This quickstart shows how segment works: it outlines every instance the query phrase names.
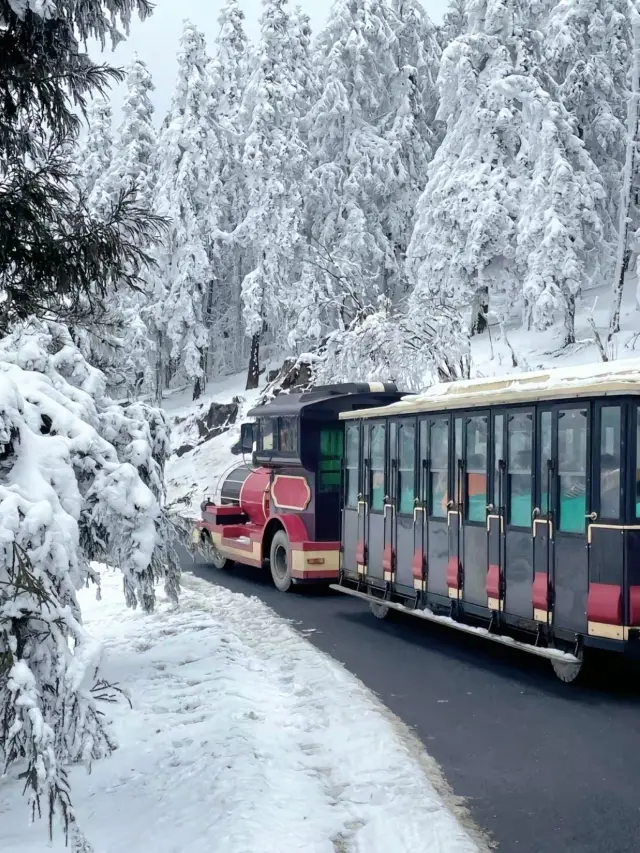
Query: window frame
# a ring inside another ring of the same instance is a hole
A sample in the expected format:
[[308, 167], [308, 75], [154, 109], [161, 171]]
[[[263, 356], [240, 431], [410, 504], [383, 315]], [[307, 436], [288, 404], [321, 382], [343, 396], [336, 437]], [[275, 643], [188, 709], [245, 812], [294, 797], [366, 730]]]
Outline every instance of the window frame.
[[[417, 476], [418, 468], [418, 424], [416, 418], [406, 418], [397, 420], [397, 426], [396, 439], [397, 443], [396, 462], [396, 476], [397, 482], [395, 487], [396, 493], [396, 498], [395, 502], [397, 514], [403, 517], [413, 517], [415, 507], [418, 496]], [[402, 459], [402, 438], [403, 430], [407, 428], [413, 429], [413, 440], [412, 445], [413, 449], [412, 464], [412, 469], [404, 469], [401, 467]], [[411, 470], [412, 478], [412, 492], [411, 505], [409, 509], [402, 509], [402, 480], [401, 475], [403, 470]]]
[[510, 529], [516, 531], [531, 531], [534, 519], [530, 516], [526, 525], [514, 524], [512, 520], [512, 478], [513, 474], [511, 470], [511, 441], [510, 418], [518, 416], [529, 416], [531, 421], [531, 443], [530, 466], [531, 494], [531, 513], [535, 507], [536, 487], [537, 433], [538, 435], [536, 408], [529, 406], [519, 408], [505, 408], [502, 412], [505, 416], [505, 431], [503, 448], [505, 449], [506, 463], [506, 478], [504, 492], [505, 506], [504, 513], [506, 526]]
[[[360, 421], [346, 423], [344, 433], [344, 462], [343, 485], [342, 493], [343, 495], [343, 505], [345, 509], [353, 510], [357, 510], [362, 492], [363, 462], [363, 429]], [[356, 471], [356, 500], [354, 505], [350, 504], [348, 499], [349, 481], [348, 452], [348, 434], [351, 430], [357, 433], [357, 455], [355, 471]]]
[[[462, 428], [462, 450], [463, 468], [462, 487], [463, 521], [465, 525], [485, 527], [487, 522], [487, 507], [490, 502], [491, 488], [491, 474], [490, 470], [492, 438], [492, 421], [491, 410], [481, 409], [473, 409], [464, 414]], [[485, 436], [485, 467], [484, 471], [485, 483], [485, 491], [481, 519], [471, 518], [469, 512], [470, 504], [469, 483], [469, 474], [475, 472], [469, 472], [469, 452], [468, 441], [470, 424], [477, 420], [484, 420], [486, 429]]]
[[454, 419], [449, 413], [436, 413], [427, 417], [427, 464], [426, 468], [425, 497], [428, 519], [443, 522], [447, 522], [447, 508], [444, 509], [444, 514], [434, 514], [435, 503], [433, 499], [433, 482], [432, 478], [434, 473], [443, 473], [442, 468], [433, 468], [432, 445], [432, 439], [434, 431], [434, 426], [438, 423], [444, 423], [447, 443], [446, 454], [446, 490], [445, 497], [449, 500], [452, 493], [451, 486], [452, 480], [451, 459], [454, 452], [452, 448], [452, 436]]
[[[623, 525], [627, 514], [627, 471], [629, 467], [627, 448], [627, 427], [628, 409], [627, 402], [622, 399], [610, 398], [596, 401], [594, 408], [593, 427], [594, 431], [591, 473], [591, 481], [592, 509], [598, 513], [598, 520], [606, 523]], [[620, 409], [620, 457], [619, 461], [620, 477], [620, 488], [619, 513], [616, 518], [602, 513], [602, 417], [604, 409], [616, 409]], [[640, 403], [630, 408], [640, 411]], [[632, 517], [636, 518], [636, 508], [634, 504]], [[634, 426], [637, 436], [637, 421], [634, 420]], [[637, 440], [634, 435], [634, 446]], [[633, 481], [635, 485], [635, 475]]]

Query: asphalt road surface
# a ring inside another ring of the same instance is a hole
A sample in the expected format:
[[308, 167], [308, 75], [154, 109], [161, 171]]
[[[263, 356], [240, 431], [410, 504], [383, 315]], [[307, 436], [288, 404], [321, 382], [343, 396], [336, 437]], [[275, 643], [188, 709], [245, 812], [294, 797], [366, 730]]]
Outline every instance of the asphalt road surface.
[[548, 662], [466, 636], [450, 629], [398, 615], [386, 623], [375, 619], [365, 603], [339, 593], [304, 591], [283, 596], [271, 585], [269, 573], [239, 566], [226, 573], [193, 562], [185, 552], [183, 567], [200, 577], [239, 593], [257, 596], [282, 617], [296, 621], [300, 630], [315, 629], [308, 639], [348, 668], [421, 738], [428, 752], [438, 761], [455, 794], [464, 798], [475, 822], [490, 835], [503, 853], [640, 853], [640, 673], [628, 667], [599, 669], [586, 687], [570, 687], [557, 681]]

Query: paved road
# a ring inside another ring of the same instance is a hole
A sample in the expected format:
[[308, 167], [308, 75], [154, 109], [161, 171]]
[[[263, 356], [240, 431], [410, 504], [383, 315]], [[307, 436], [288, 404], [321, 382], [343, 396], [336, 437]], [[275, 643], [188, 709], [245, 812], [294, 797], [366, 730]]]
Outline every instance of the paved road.
[[315, 629], [310, 641], [342, 663], [383, 699], [384, 703], [420, 736], [428, 752], [439, 762], [455, 794], [465, 798], [476, 823], [489, 832], [503, 853], [637, 853], [640, 849], [640, 674], [630, 671], [601, 673], [587, 688], [567, 687], [556, 680], [548, 663], [505, 648], [479, 643], [450, 629], [395, 615], [389, 623], [376, 621], [365, 604], [336, 592], [280, 595], [269, 583], [268, 574], [240, 566], [227, 573], [194, 563], [185, 555], [184, 568], [211, 582], [221, 584], [233, 591], [259, 597], [280, 615], [300, 622], [299, 629]]

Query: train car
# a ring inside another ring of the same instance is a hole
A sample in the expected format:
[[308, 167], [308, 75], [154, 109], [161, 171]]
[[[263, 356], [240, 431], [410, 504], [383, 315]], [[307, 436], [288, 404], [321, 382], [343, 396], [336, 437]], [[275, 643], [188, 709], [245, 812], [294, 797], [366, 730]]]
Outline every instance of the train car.
[[632, 360], [435, 385], [425, 393], [382, 407], [345, 411], [339, 417], [345, 427], [340, 581], [333, 588], [368, 601], [374, 614], [382, 618], [394, 609], [472, 633], [477, 637], [517, 647], [550, 660], [558, 677], [569, 683], [578, 677], [590, 647], [637, 655], [640, 635], [640, 360]]
[[338, 581], [339, 577], [344, 427], [338, 416], [353, 409], [364, 410], [400, 400], [404, 395], [392, 384], [377, 383], [361, 384], [354, 383], [317, 387], [305, 393], [282, 394], [248, 412], [255, 422], [242, 424], [241, 442], [243, 453], [251, 455], [251, 464], [241, 463], [227, 474], [222, 482], [219, 500], [207, 499], [201, 506], [202, 517], [194, 531], [194, 540], [210, 544], [213, 564], [222, 569], [235, 562], [269, 567], [276, 588], [286, 593], [294, 584]]

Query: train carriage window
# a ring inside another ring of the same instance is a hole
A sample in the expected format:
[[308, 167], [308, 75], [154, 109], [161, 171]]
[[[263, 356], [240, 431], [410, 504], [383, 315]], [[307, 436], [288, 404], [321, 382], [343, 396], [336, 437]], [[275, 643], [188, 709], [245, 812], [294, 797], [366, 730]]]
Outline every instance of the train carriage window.
[[461, 489], [461, 462], [463, 458], [463, 422], [462, 418], [456, 418], [454, 422], [455, 454], [454, 483], [454, 498], [457, 505], [461, 502], [460, 487]]
[[259, 421], [260, 445], [260, 449], [265, 450], [273, 450], [273, 428], [274, 422], [272, 418], [261, 418]]
[[486, 519], [487, 487], [487, 417], [474, 417], [468, 419], [466, 427], [466, 473], [465, 492], [467, 505], [466, 510], [466, 516], [469, 521], [484, 523]]
[[494, 459], [493, 463], [494, 469], [493, 502], [496, 510], [500, 510], [504, 503], [504, 483], [502, 480], [503, 473], [499, 464], [505, 460], [504, 435], [504, 415], [499, 415], [494, 418]]
[[320, 433], [320, 452], [318, 476], [319, 491], [324, 493], [340, 491], [341, 482], [341, 462], [343, 454], [343, 434], [341, 428], [323, 428]]
[[386, 430], [384, 425], [376, 425], [371, 428], [370, 471], [371, 482], [370, 487], [370, 508], [374, 511], [382, 511], [384, 507], [385, 483], [385, 436]]
[[415, 426], [411, 424], [400, 424], [399, 429], [399, 455], [398, 478], [399, 482], [398, 511], [402, 514], [409, 514], [413, 513], [415, 494]]
[[600, 497], [600, 516], [609, 519], [619, 519], [621, 510], [621, 408], [617, 406], [608, 406], [601, 409], [600, 428], [600, 471], [599, 475]]
[[282, 453], [298, 453], [298, 418], [278, 418], [278, 450]]
[[546, 411], [541, 413], [540, 424], [540, 460], [538, 474], [539, 478], [540, 500], [540, 508], [543, 516], [548, 516], [551, 508], [549, 497], [549, 486], [551, 479], [551, 472], [549, 464], [552, 459], [552, 412]]
[[345, 461], [346, 489], [346, 506], [350, 508], [356, 508], [358, 503], [359, 481], [360, 441], [360, 430], [359, 425], [353, 424], [346, 427], [346, 457]]
[[585, 528], [586, 501], [587, 427], [587, 410], [571, 409], [559, 412], [558, 419], [558, 468], [560, 495], [560, 510], [559, 529], [564, 532], [581, 533]]
[[508, 481], [509, 503], [509, 525], [520, 527], [530, 527], [532, 515], [532, 458], [533, 436], [533, 419], [531, 413], [518, 413], [510, 416], [508, 423]]
[[449, 449], [449, 424], [447, 420], [432, 420], [430, 432], [430, 477], [428, 503], [430, 509], [430, 513], [433, 517], [446, 518], [447, 514], [448, 489]]

